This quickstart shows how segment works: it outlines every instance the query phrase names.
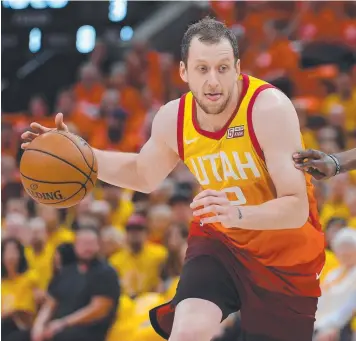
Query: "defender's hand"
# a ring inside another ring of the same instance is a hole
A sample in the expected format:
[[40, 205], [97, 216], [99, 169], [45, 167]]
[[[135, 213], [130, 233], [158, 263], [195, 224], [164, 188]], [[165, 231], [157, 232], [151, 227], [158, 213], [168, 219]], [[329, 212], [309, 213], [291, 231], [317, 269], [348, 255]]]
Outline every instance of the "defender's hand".
[[27, 131], [22, 134], [21, 137], [24, 142], [24, 143], [20, 144], [22, 149], [26, 149], [31, 141], [33, 140], [40, 135], [49, 131], [57, 129], [58, 130], [69, 131], [67, 126], [64, 124], [63, 119], [63, 115], [62, 113], [58, 113], [55, 118], [55, 122], [56, 128], [48, 128], [41, 125], [35, 122], [30, 124], [30, 126], [33, 131]]
[[[218, 222], [222, 224], [226, 228], [236, 227], [236, 223], [240, 217], [239, 218], [240, 212], [238, 206], [233, 206], [228, 199], [225, 192], [218, 191], [214, 190], [204, 190], [196, 196], [190, 206], [193, 210], [193, 216], [202, 216], [201, 221], [202, 224], [214, 223]], [[214, 214], [214, 216], [205, 217], [203, 216], [209, 214]]]
[[313, 176], [317, 180], [323, 179], [327, 179], [335, 175], [336, 171], [336, 165], [334, 160], [328, 155], [320, 151], [310, 149], [295, 153], [293, 156], [294, 163], [296, 168], [307, 172]]

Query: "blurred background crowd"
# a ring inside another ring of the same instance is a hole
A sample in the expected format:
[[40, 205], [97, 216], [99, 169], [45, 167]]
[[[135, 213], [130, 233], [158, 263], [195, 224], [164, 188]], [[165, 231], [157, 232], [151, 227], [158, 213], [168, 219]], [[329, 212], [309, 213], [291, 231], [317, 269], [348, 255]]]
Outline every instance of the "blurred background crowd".
[[[120, 291], [116, 313], [97, 340], [118, 341], [161, 341], [149, 324], [148, 309], [172, 299], [175, 292], [185, 252], [191, 214], [189, 203], [200, 188], [184, 165], [180, 164], [155, 192], [148, 194], [137, 193], [98, 182], [94, 192], [75, 207], [63, 210], [37, 205], [25, 194], [19, 180], [20, 136], [33, 120], [47, 126], [53, 126], [55, 113], [62, 112], [71, 132], [79, 134], [95, 148], [128, 152], [138, 152], [149, 136], [152, 119], [161, 105], [182, 95], [187, 89], [178, 74], [179, 42], [187, 23], [182, 27], [178, 23], [170, 20], [176, 31], [176, 36], [168, 37], [163, 45], [164, 38], [138, 39], [126, 37], [119, 59], [113, 51], [118, 48], [107, 36], [97, 37], [92, 51], [74, 58], [72, 54], [56, 51], [62, 57], [46, 68], [51, 59], [41, 62], [39, 53], [31, 53], [31, 60], [38, 69], [28, 82], [17, 73], [17, 80], [6, 75], [17, 59], [12, 50], [1, 50], [5, 56], [2, 93], [3, 98], [1, 120], [2, 254], [2, 325], [7, 328], [3, 340], [19, 340], [14, 333], [20, 329], [30, 329], [37, 314], [45, 304], [48, 287], [54, 277], [72, 263], [80, 262], [84, 253], [87, 260], [105, 258], [117, 272]], [[178, 14], [188, 10], [193, 21], [210, 14], [225, 22], [239, 38], [242, 72], [267, 80], [282, 90], [291, 98], [297, 110], [306, 147], [334, 153], [356, 146], [356, 3], [345, 1], [286, 2], [274, 1], [216, 1], [197, 4], [187, 2]], [[356, 299], [356, 174], [351, 172], [324, 182], [315, 182], [320, 215], [327, 242], [326, 264], [321, 277], [324, 299], [317, 326], [335, 331], [333, 338], [319, 340], [336, 340], [340, 335], [342, 341], [356, 340], [356, 322], [353, 311], [344, 312], [342, 304]], [[224, 323], [216, 340], [238, 340], [239, 318], [237, 313]], [[177, 3], [161, 3], [152, 7], [147, 15], [170, 15]], [[79, 235], [82, 229], [93, 232], [91, 248], [84, 250]], [[66, 316], [88, 305], [90, 301], [74, 306], [65, 306]], [[64, 296], [58, 296], [58, 304], [69, 305]], [[14, 14], [3, 9], [1, 17]], [[79, 2], [83, 9], [92, 3]], [[34, 341], [43, 341], [44, 335], [37, 336]], [[136, 9], [140, 10], [140, 2], [135, 2]], [[147, 4], [141, 3], [141, 13]], [[126, 11], [130, 15], [130, 1]], [[175, 46], [168, 46], [171, 39]]]

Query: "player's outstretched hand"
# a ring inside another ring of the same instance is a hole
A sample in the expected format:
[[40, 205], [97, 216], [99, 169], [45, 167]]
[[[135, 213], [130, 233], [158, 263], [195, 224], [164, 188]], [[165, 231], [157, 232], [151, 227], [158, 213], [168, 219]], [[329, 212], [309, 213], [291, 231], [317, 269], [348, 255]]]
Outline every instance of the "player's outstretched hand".
[[336, 171], [336, 164], [334, 160], [327, 154], [316, 150], [310, 149], [308, 150], [300, 151], [294, 154], [293, 153], [293, 157], [294, 163], [296, 168], [307, 172], [312, 175], [316, 179], [327, 179], [335, 175]]
[[22, 149], [26, 149], [31, 141], [35, 139], [37, 136], [55, 129], [64, 131], [68, 131], [68, 127], [64, 124], [63, 119], [63, 115], [62, 113], [58, 113], [55, 118], [55, 122], [56, 128], [51, 128], [45, 127], [35, 122], [31, 123], [30, 126], [32, 130], [33, 131], [28, 131], [24, 132], [21, 136], [21, 138], [24, 142], [20, 145]]
[[200, 217], [200, 221], [201, 225], [220, 222], [225, 228], [229, 228], [238, 226], [238, 219], [241, 219], [241, 213], [238, 207], [231, 205], [231, 203], [228, 199], [226, 193], [224, 192], [213, 190], [204, 190], [196, 196], [190, 206], [193, 211], [193, 215]]

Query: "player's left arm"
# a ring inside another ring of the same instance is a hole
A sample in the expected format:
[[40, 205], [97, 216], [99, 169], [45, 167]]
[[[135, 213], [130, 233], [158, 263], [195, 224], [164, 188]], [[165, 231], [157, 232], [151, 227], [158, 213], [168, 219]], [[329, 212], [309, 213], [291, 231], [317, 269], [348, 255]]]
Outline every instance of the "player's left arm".
[[290, 229], [302, 227], [308, 219], [309, 209], [305, 177], [303, 173], [294, 167], [292, 155], [296, 150], [301, 150], [302, 146], [299, 123], [297, 114], [291, 102], [283, 93], [276, 89], [267, 89], [258, 96], [253, 111], [253, 123], [255, 132], [264, 155], [268, 171], [276, 189], [276, 199], [254, 206], [247, 205], [238, 207], [227, 204], [225, 193], [213, 191], [204, 191], [197, 196], [192, 205], [192, 209], [202, 206], [206, 207], [195, 212], [198, 216], [209, 211], [216, 214], [214, 217], [203, 218], [202, 223], [208, 223], [220, 221], [225, 227], [235, 227], [252, 230], [269, 230]]

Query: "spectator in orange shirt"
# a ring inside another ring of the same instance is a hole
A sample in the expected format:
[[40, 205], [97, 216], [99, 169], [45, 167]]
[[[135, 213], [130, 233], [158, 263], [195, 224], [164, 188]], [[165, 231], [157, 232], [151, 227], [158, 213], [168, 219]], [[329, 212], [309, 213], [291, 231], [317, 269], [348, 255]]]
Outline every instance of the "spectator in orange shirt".
[[143, 66], [137, 52], [132, 50], [129, 50], [124, 57], [126, 70], [126, 81], [128, 85], [133, 87], [137, 89], [142, 89], [144, 86], [146, 82], [146, 74]]
[[356, 42], [356, 3], [353, 1], [344, 1], [343, 5], [344, 19], [340, 24], [341, 26], [341, 36], [342, 42], [346, 44], [355, 50]]
[[86, 138], [93, 134], [93, 130], [99, 115], [100, 104], [105, 90], [104, 86], [100, 82], [100, 76], [96, 67], [91, 64], [84, 64], [80, 70], [80, 80], [74, 87], [74, 93], [77, 106], [75, 114], [72, 118], [73, 122], [80, 128]]
[[132, 47], [139, 59], [140, 64], [144, 77], [140, 79], [145, 81], [143, 85], [146, 83], [150, 89], [154, 98], [159, 101], [164, 101], [164, 96], [165, 88], [162, 77], [162, 59], [161, 55], [157, 52], [151, 49], [146, 41], [135, 41]]
[[137, 141], [129, 135], [125, 135], [126, 125], [128, 114], [123, 109], [118, 106], [117, 99], [117, 92], [110, 90], [105, 97], [105, 101], [102, 103], [101, 110], [101, 114], [103, 118], [102, 124], [96, 129], [95, 133], [90, 140], [90, 145], [98, 149], [115, 150], [119, 150], [123, 152], [133, 152], [137, 150]]
[[304, 2], [300, 11], [301, 16], [298, 27], [298, 36], [303, 42], [322, 41], [336, 41], [340, 35], [340, 28], [339, 21], [341, 13], [341, 7], [335, 2], [310, 1], [308, 2]]
[[79, 76], [80, 78], [79, 82], [75, 85], [74, 90], [75, 97], [77, 101], [81, 102], [84, 107], [84, 113], [91, 117], [95, 115], [95, 109], [100, 103], [103, 94], [105, 90], [103, 86], [100, 82], [100, 75], [97, 68], [93, 64], [87, 63], [89, 64], [85, 64], [81, 67]]
[[217, 18], [221, 21], [225, 22], [225, 24], [229, 27], [231, 27], [236, 21], [236, 9], [237, 5], [236, 2], [232, 1], [210, 1], [210, 4]]
[[112, 70], [110, 78], [110, 86], [118, 91], [118, 99], [120, 106], [121, 106], [130, 113], [130, 116], [137, 116], [142, 115], [142, 111], [144, 111], [143, 104], [141, 98], [140, 92], [136, 88], [132, 86], [128, 83], [128, 70], [124, 63], [117, 63]]

